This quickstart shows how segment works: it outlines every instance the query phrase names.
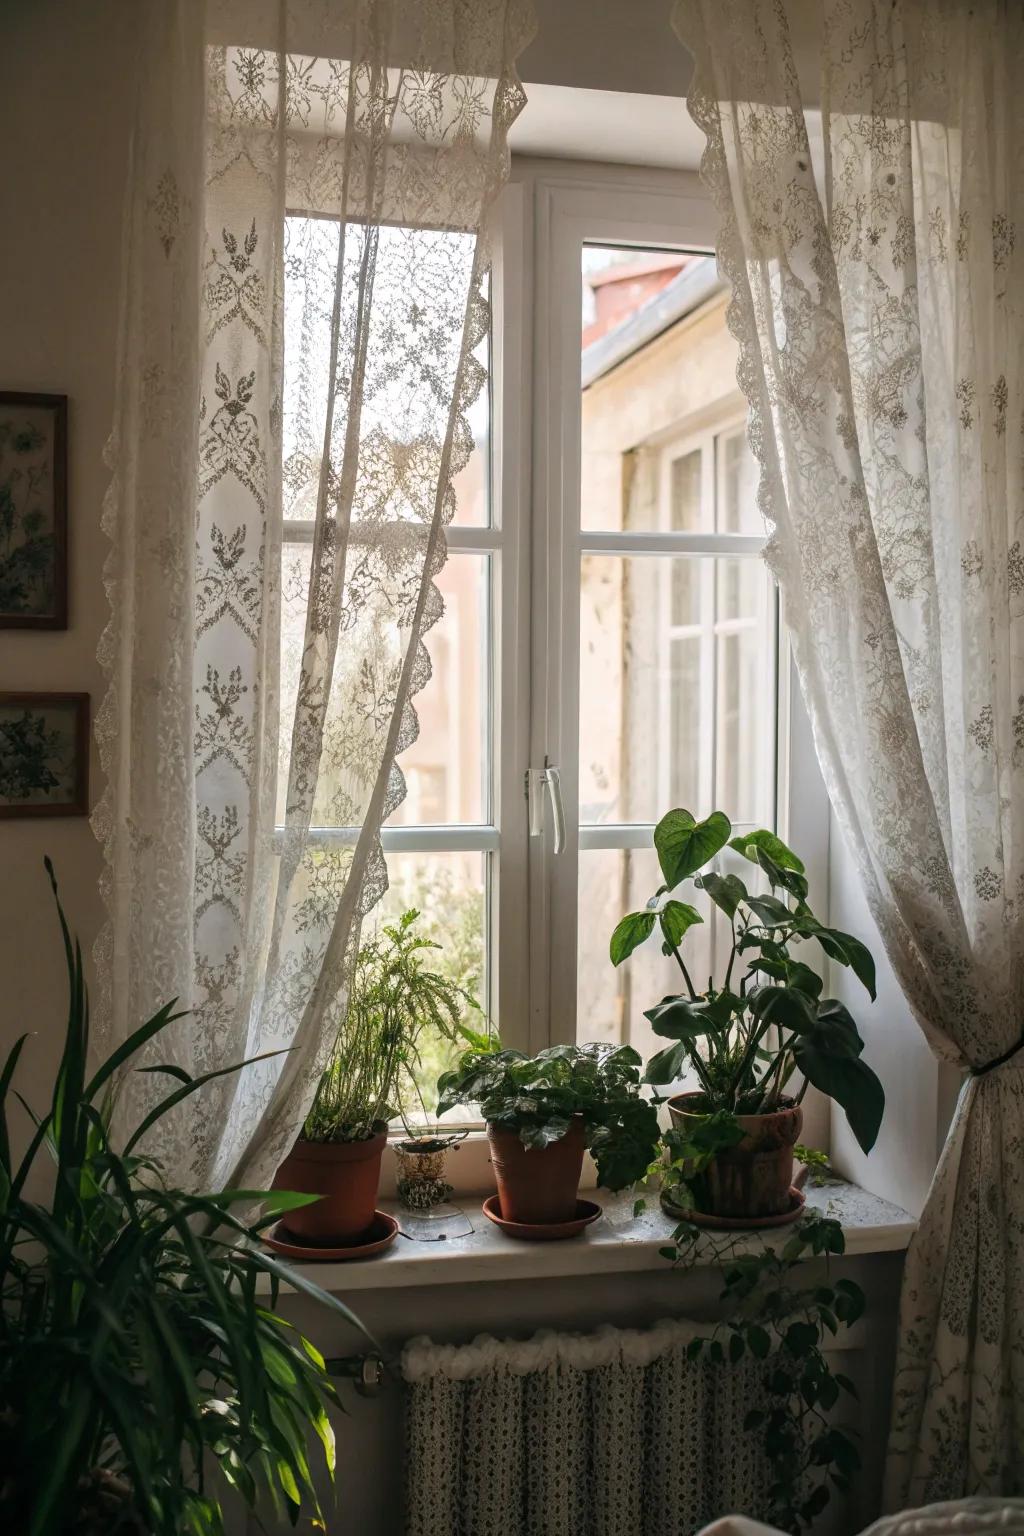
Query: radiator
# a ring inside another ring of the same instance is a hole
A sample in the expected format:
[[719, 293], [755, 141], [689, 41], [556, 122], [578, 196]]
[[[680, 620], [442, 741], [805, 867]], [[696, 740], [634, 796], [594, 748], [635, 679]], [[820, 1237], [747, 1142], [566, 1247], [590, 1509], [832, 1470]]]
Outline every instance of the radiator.
[[588, 1336], [544, 1331], [525, 1341], [501, 1341], [483, 1335], [465, 1346], [438, 1345], [425, 1338], [409, 1342], [401, 1360], [406, 1389], [406, 1536], [686, 1536], [722, 1513], [763, 1511], [770, 1476], [758, 1436], [742, 1430], [745, 1413], [762, 1402], [763, 1361], [718, 1366], [703, 1358], [687, 1361], [685, 1348], [697, 1329], [683, 1322], [669, 1320], [642, 1332], [605, 1327]]

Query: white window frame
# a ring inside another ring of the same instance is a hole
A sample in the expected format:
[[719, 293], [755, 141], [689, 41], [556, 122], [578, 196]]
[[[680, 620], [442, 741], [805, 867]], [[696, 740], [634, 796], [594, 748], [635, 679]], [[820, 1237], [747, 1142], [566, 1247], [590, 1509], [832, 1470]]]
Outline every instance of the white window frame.
[[[692, 173], [513, 158], [511, 179], [497, 203], [491, 223], [491, 526], [449, 526], [448, 552], [491, 555], [489, 751], [493, 783], [489, 819], [481, 824], [383, 827], [383, 852], [473, 852], [490, 855], [485, 1002], [507, 1046], [533, 1052], [577, 1037], [577, 884], [580, 848], [650, 848], [653, 825], [579, 827], [578, 806], [580, 554], [756, 553], [764, 542], [759, 536], [680, 533], [664, 529], [640, 533], [580, 533], [580, 383], [581, 247], [591, 242], [713, 251], [717, 220], [708, 195]], [[828, 805], [785, 643], [779, 642], [779, 829], [803, 854], [820, 912], [828, 884]], [[530, 838], [524, 788], [528, 767], [556, 762], [561, 771], [567, 845], [560, 855], [553, 852], [550, 821], [541, 837]], [[744, 403], [739, 392], [687, 426], [695, 443], [742, 420]], [[355, 841], [356, 829], [312, 829], [310, 842]], [[313, 528], [289, 522], [287, 539], [311, 539]], [[675, 428], [663, 440], [683, 441]]]
[[[533, 361], [528, 380], [532, 385], [533, 508], [531, 646], [534, 660], [530, 718], [530, 764], [556, 763], [560, 771], [565, 823], [565, 848], [556, 856], [550, 828], [529, 843], [529, 1027], [525, 1047], [532, 1051], [577, 1039], [577, 914], [579, 855], [582, 849], [651, 847], [653, 824], [579, 826], [579, 679], [580, 563], [583, 553], [646, 554], [758, 554], [766, 541], [758, 535], [670, 532], [589, 532], [580, 529], [581, 463], [580, 317], [582, 308], [581, 250], [587, 242], [713, 252], [717, 227], [713, 205], [693, 173], [566, 167], [538, 161], [512, 170], [524, 186], [532, 186], [534, 214]], [[780, 637], [778, 651], [778, 737], [775, 822], [782, 836], [794, 840], [804, 857], [821, 911], [828, 890], [828, 805], [803, 709], [794, 688], [789, 648]], [[723, 416], [720, 402], [691, 427], [695, 436], [727, 430], [744, 404], [738, 390]], [[522, 1034], [502, 1022], [503, 1039], [519, 1045]]]

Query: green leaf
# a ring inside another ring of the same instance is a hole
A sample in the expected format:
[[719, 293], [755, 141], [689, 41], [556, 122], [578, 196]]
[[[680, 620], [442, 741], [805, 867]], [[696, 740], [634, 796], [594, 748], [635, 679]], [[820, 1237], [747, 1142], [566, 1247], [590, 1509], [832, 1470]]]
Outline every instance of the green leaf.
[[669, 900], [657, 915], [665, 942], [676, 949], [690, 926], [703, 923], [703, 917], [693, 906], [674, 900]]
[[708, 863], [727, 842], [731, 829], [730, 821], [722, 812], [716, 811], [702, 822], [697, 822], [688, 810], [672, 809], [660, 820], [654, 832], [654, 842], [662, 872], [669, 888], [673, 888]]
[[855, 937], [840, 930], [825, 927], [812, 918], [804, 917], [797, 921], [797, 929], [800, 933], [817, 939], [827, 956], [852, 969], [865, 988], [874, 1002], [876, 996], [876, 978], [874, 961], [867, 947]]
[[696, 1004], [681, 996], [665, 998], [652, 1009], [644, 1011], [644, 1015], [650, 1022], [655, 1033], [662, 1037], [670, 1039], [692, 1041], [715, 1030], [718, 1026], [714, 1020], [708, 1018]]
[[684, 1043], [677, 1043], [658, 1052], [648, 1061], [643, 1080], [648, 1084], [662, 1086], [671, 1084], [681, 1079], [685, 1071], [688, 1054]]
[[9, 1177], [11, 1167], [5, 1104], [8, 1091], [22, 1050], [29, 1035], [24, 1034], [16, 1040], [7, 1057], [3, 1069], [0, 1073], [0, 1169]]
[[815, 1029], [815, 1041], [836, 1054], [860, 1056], [864, 1050], [863, 1042], [853, 1018], [843, 1004], [835, 999], [827, 999], [819, 1004]]
[[817, 1516], [821, 1514], [828, 1504], [830, 1500], [829, 1490], [825, 1484], [819, 1484], [810, 1494], [800, 1507], [800, 1514], [803, 1521], [808, 1524], [812, 1523]]
[[751, 1324], [747, 1330], [747, 1340], [752, 1354], [758, 1359], [766, 1359], [771, 1349], [771, 1338], [767, 1330], [757, 1324]]
[[752, 959], [748, 971], [748, 976], [767, 975], [804, 994], [813, 1001], [819, 997], [823, 986], [822, 978], [810, 967], [799, 961], [792, 960], [787, 957], [778, 958], [766, 953], [767, 948], [776, 949], [781, 946], [763, 944], [759, 955]]
[[177, 998], [166, 1005], [151, 1019], [131, 1034], [102, 1064], [84, 1090], [83, 1098], [93, 1100], [100, 1087], [150, 1039], [174, 1022], [188, 1016], [188, 1011], [174, 1012]]
[[772, 888], [783, 888], [801, 903], [806, 903], [809, 890], [808, 880], [804, 874], [795, 870], [785, 868], [777, 864], [761, 847], [756, 852], [756, 862], [767, 875]]
[[287, 1049], [268, 1052], [205, 1073], [189, 1081], [159, 1102], [145, 1117], [128, 1140], [124, 1149], [126, 1155], [130, 1153], [150, 1128], [173, 1108], [196, 1092], [209, 1081], [233, 1074], [254, 1063], [288, 1053]]
[[731, 839], [729, 846], [751, 862], [756, 864], [760, 864], [759, 853], [765, 854], [778, 868], [802, 874], [806, 871], [804, 864], [776, 834], [766, 829], [760, 829]]
[[786, 905], [773, 895], [747, 898], [747, 904], [760, 920], [762, 926], [771, 928], [792, 926], [795, 916]]
[[869, 1152], [875, 1143], [884, 1110], [885, 1098], [881, 1083], [875, 1074], [860, 1057], [836, 1053], [830, 1041], [811, 1030], [792, 1039], [791, 1048], [798, 1068], [812, 1084], [837, 1102], [845, 1111], [850, 1127], [863, 1151]]
[[784, 1028], [804, 1033], [813, 1029], [816, 1022], [816, 1011], [813, 1001], [798, 989], [773, 985], [765, 985], [748, 995], [751, 1011], [760, 1023], [769, 1022], [777, 1028]]
[[698, 887], [706, 891], [713, 902], [732, 920], [741, 901], [749, 900], [747, 890], [743, 882], [734, 874], [719, 874], [709, 871], [697, 878], [696, 883]]
[[798, 1321], [790, 1324], [784, 1336], [783, 1342], [785, 1349], [797, 1359], [807, 1355], [809, 1351], [816, 1346], [818, 1339], [818, 1330], [814, 1325]]
[[613, 965], [617, 966], [651, 936], [656, 920], [656, 913], [649, 911], [627, 914], [615, 928], [610, 943], [610, 957]]
[[745, 1133], [732, 1112], [728, 1110], [718, 1110], [711, 1114], [693, 1117], [693, 1123], [685, 1133], [685, 1140], [679, 1147], [679, 1155], [688, 1158], [693, 1157], [706, 1162], [719, 1152], [737, 1145], [743, 1138]]

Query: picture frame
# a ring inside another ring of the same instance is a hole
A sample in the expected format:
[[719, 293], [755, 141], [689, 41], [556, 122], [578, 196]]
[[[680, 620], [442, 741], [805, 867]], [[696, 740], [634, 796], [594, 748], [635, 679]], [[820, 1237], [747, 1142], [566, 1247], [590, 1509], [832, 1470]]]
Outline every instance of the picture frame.
[[0, 815], [1, 819], [88, 815], [89, 809], [90, 694], [74, 692], [0, 692]]
[[68, 611], [67, 531], [67, 395], [0, 391], [0, 629], [66, 630]]

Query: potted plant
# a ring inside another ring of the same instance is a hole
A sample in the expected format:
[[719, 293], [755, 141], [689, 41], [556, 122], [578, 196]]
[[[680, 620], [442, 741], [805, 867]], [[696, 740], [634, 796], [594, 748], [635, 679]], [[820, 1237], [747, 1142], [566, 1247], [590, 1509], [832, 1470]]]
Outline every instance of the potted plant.
[[[729, 818], [717, 811], [700, 823], [686, 810], [673, 809], [659, 822], [653, 837], [664, 881], [643, 911], [628, 914], [616, 927], [609, 946], [612, 963], [619, 965], [658, 929], [664, 953], [676, 959], [684, 990], [661, 1000], [645, 1014], [656, 1033], [672, 1042], [648, 1063], [644, 1081], [657, 1085], [675, 1085], [689, 1070], [699, 1086], [668, 1099], [674, 1128], [667, 1138], [673, 1157], [677, 1202], [718, 1216], [760, 1218], [779, 1215], [791, 1207], [793, 1152], [802, 1124], [801, 1100], [812, 1083], [842, 1106], [860, 1146], [867, 1152], [875, 1142], [884, 1107], [883, 1087], [862, 1056], [863, 1044], [855, 1022], [841, 1001], [822, 997], [822, 979], [803, 957], [804, 945], [815, 945], [829, 958], [851, 969], [874, 999], [874, 964], [867, 947], [853, 936], [820, 923], [807, 903], [808, 886], [803, 863], [772, 831], [762, 829], [732, 838]], [[695, 907], [672, 894], [689, 880], [723, 912], [731, 927], [732, 943], [722, 976], [698, 992], [682, 955], [686, 933], [703, 919]], [[726, 845], [755, 868], [771, 889], [768, 894], [751, 893], [740, 876], [708, 868]], [[797, 1073], [804, 1081], [794, 1092], [789, 1085]]]
[[478, 1105], [487, 1125], [502, 1217], [509, 1221], [533, 1225], [564, 1223], [575, 1215], [584, 1151], [589, 1148], [597, 1164], [599, 1183], [615, 1191], [645, 1177], [659, 1140], [656, 1108], [640, 1092], [641, 1057], [631, 1048], [592, 1043], [579, 1046], [558, 1045], [531, 1057], [514, 1050], [470, 1050], [438, 1083], [440, 1114], [457, 1105]]
[[[463, 1014], [479, 1006], [461, 987], [425, 963], [425, 953], [441, 947], [415, 933], [417, 910], [405, 911], [397, 925], [386, 925], [358, 951], [347, 1009], [300, 1137], [280, 1168], [274, 1186], [314, 1193], [322, 1198], [290, 1213], [287, 1224], [291, 1234], [312, 1244], [357, 1244], [373, 1224], [388, 1122], [400, 1114], [406, 1123], [407, 1139], [401, 1143], [412, 1163], [421, 1152], [407, 1108], [415, 1099], [425, 1111], [419, 1086], [423, 1063], [421, 1054], [428, 1040], [452, 1043], [464, 1039]], [[437, 1134], [422, 1143], [423, 1155], [430, 1146], [431, 1173], [437, 1183], [444, 1183], [440, 1157], [457, 1138]]]
[[[221, 1070], [192, 1078], [177, 1065], [140, 1068], [166, 1076], [167, 1092], [122, 1145], [111, 1138], [111, 1115], [119, 1073], [131, 1070], [136, 1052], [183, 1016], [169, 1003], [96, 1067], [90, 1067], [88, 1007], [80, 949], [72, 942], [57, 899], [71, 990], [63, 1050], [49, 1108], [35, 1115], [14, 1088], [28, 1035], [15, 1042], [0, 1075], [0, 1529], [25, 1536], [224, 1536], [222, 1499], [229, 1494], [257, 1511], [264, 1503], [294, 1524], [301, 1513], [322, 1522], [308, 1441], [320, 1438], [328, 1472], [333, 1470], [333, 1433], [326, 1411], [338, 1398], [318, 1351], [275, 1312], [279, 1278], [311, 1295], [350, 1323], [357, 1322], [343, 1305], [261, 1250], [258, 1238], [267, 1225], [306, 1202], [306, 1195], [238, 1190], [192, 1194], [168, 1183], [158, 1156], [142, 1149], [141, 1138]], [[13, 1096], [26, 1107], [34, 1129], [22, 1159], [13, 1158], [5, 1107]], [[239, 1214], [256, 1203], [264, 1210], [254, 1222]], [[257, 1282], [269, 1273], [271, 1294], [257, 1294]], [[32, 1185], [53, 1190], [44, 1201], [32, 1198]]]

